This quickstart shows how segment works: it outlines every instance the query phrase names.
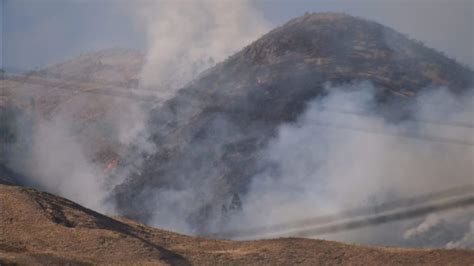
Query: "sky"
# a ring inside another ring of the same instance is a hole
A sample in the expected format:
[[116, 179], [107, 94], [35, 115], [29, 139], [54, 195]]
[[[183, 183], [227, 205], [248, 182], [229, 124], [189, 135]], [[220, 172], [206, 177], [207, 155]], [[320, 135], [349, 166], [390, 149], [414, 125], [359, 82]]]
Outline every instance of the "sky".
[[[115, 47], [130, 48], [141, 50], [146, 50], [146, 34], [144, 29], [139, 26], [130, 11], [130, 5], [117, 0], [0, 0], [1, 15], [0, 20], [2, 31], [0, 42], [2, 67], [12, 72], [37, 69], [72, 58], [86, 52]], [[467, 65], [474, 67], [474, 0], [380, 0], [376, 1], [358, 0], [253, 0], [253, 3], [260, 13], [275, 27], [306, 12], [323, 12], [330, 11], [343, 12], [377, 21], [421, 41], [430, 46]]]
[[3, 46], [3, 37], [4, 33], [3, 32], [4, 30], [3, 25], [4, 18], [4, 14], [3, 14], [5, 10], [3, 6], [4, 4], [4, 0], [0, 0], [0, 68], [2, 68], [3, 64], [3, 53], [4, 55]]

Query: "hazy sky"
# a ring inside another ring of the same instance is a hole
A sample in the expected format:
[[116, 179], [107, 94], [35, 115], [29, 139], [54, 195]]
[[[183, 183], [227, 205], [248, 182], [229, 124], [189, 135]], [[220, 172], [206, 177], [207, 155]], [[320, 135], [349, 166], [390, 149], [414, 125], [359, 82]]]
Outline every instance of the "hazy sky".
[[0, 69], [3, 65], [3, 53], [4, 55], [3, 46], [4, 48], [3, 44], [4, 40], [3, 41], [4, 30], [3, 26], [4, 16], [5, 9], [3, 8], [4, 4], [4, 0], [0, 0]]
[[[3, 15], [0, 19], [3, 30], [1, 38], [2, 55], [4, 67], [10, 70], [26, 70], [38, 68], [74, 57], [84, 52], [113, 47], [126, 47], [144, 50], [146, 41], [145, 32], [135, 22], [127, 5], [121, 4], [119, 0], [0, 0]], [[396, 29], [424, 42], [429, 46], [442, 51], [459, 61], [474, 67], [474, 0], [381, 0], [375, 1], [355, 0], [254, 0], [255, 4], [265, 18], [275, 27], [291, 19], [308, 12], [338, 11], [371, 19]]]
[[3, 20], [4, 28], [3, 36], [4, 54], [4, 64], [7, 69], [32, 69], [62, 61], [88, 51], [112, 47], [120, 47], [141, 48], [144, 36], [135, 30], [129, 14], [123, 6], [110, 1], [99, 0], [95, 1], [89, 0], [4, 0], [3, 8], [5, 16]]

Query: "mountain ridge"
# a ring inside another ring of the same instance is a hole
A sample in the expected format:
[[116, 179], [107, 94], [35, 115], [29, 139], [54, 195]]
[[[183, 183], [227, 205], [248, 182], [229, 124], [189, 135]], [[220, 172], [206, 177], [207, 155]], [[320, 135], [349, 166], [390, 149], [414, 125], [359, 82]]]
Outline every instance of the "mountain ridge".
[[[166, 206], [148, 204], [147, 193], [165, 188], [175, 191], [185, 191], [199, 186], [200, 182], [211, 182], [213, 196], [203, 191], [195, 193], [202, 195], [200, 210], [188, 217], [190, 224], [198, 224], [196, 231], [205, 231], [209, 220], [216, 216], [233, 195], [244, 195], [252, 178], [262, 169], [258, 164], [259, 153], [275, 135], [278, 126], [295, 121], [304, 111], [308, 102], [328, 93], [325, 88], [329, 83], [334, 86], [365, 81], [374, 85], [377, 102], [376, 112], [396, 122], [410, 116], [410, 110], [403, 108], [414, 101], [419, 93], [433, 87], [446, 87], [456, 94], [471, 89], [473, 72], [439, 53], [427, 48], [380, 24], [342, 14], [310, 14], [293, 20], [265, 35], [215, 67], [181, 90], [171, 99], [151, 112], [148, 132], [152, 132], [151, 141], [157, 148], [157, 152], [146, 159], [142, 169], [117, 188], [114, 198], [123, 215], [146, 222], [151, 222], [153, 212]], [[137, 209], [143, 210], [143, 214], [136, 214]], [[187, 173], [181, 169], [190, 169]]]

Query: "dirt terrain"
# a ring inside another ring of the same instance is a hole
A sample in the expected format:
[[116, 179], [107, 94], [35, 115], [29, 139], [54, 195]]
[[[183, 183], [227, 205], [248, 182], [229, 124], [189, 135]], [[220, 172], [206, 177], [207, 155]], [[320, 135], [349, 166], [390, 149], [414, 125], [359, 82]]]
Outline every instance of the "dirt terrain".
[[13, 186], [0, 185], [0, 265], [21, 264], [70, 264], [77, 265], [100, 264], [116, 264], [129, 265], [133, 264], [174, 265], [291, 265], [297, 264], [306, 265], [333, 265], [337, 264], [356, 265], [470, 265], [474, 262], [474, 250], [449, 250], [411, 249], [359, 246], [328, 241], [290, 238], [241, 242], [209, 239], [186, 236], [153, 228], [122, 218], [105, 216], [83, 207], [66, 199], [32, 189]]

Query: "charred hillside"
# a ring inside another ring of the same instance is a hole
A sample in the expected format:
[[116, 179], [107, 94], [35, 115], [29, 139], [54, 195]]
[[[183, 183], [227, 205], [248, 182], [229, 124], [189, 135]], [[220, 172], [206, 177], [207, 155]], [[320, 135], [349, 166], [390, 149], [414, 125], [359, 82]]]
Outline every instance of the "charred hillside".
[[[376, 23], [342, 14], [325, 13], [306, 15], [293, 20], [267, 34], [227, 60], [202, 74], [199, 78], [178, 92], [176, 96], [151, 112], [149, 127], [156, 150], [130, 178], [116, 188], [112, 200], [116, 202], [121, 213], [129, 217], [143, 221], [166, 225], [171, 222], [164, 216], [157, 217], [157, 213], [165, 214], [181, 208], [180, 215], [195, 233], [205, 233], [225, 225], [226, 212], [239, 212], [238, 196], [246, 193], [249, 183], [261, 170], [259, 163], [259, 153], [274, 135], [278, 125], [296, 120], [308, 102], [327, 93], [324, 88], [325, 84], [344, 84], [362, 81], [369, 81], [376, 86], [379, 112], [396, 120], [404, 119], [409, 113], [399, 111], [400, 107], [415, 99], [420, 91], [438, 86], [445, 86], [455, 93], [459, 93], [471, 87], [474, 75], [472, 71], [440, 53], [391, 29]], [[133, 160], [122, 162], [123, 166], [134, 164]], [[173, 198], [170, 194], [182, 196]]]

